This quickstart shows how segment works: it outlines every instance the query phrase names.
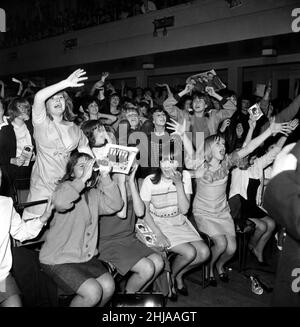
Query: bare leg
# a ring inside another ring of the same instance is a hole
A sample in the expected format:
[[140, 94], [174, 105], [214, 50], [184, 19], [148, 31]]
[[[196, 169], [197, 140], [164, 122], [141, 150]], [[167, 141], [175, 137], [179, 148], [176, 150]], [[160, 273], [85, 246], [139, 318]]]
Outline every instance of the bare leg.
[[273, 220], [269, 217], [267, 216], [259, 220], [264, 222], [266, 226], [266, 230], [265, 232], [258, 241], [256, 245], [253, 250], [257, 257], [260, 262], [263, 262], [263, 251], [265, 247], [265, 246], [271, 237], [274, 230], [276, 226], [274, 220]]
[[163, 258], [158, 254], [154, 253], [150, 255], [147, 258], [152, 261], [153, 264], [155, 269], [154, 274], [150, 281], [148, 281], [146, 285], [143, 287], [142, 291], [148, 287], [157, 277], [160, 274], [164, 267], [164, 263]]
[[138, 291], [147, 283], [152, 279], [155, 273], [155, 268], [154, 264], [151, 259], [145, 258], [143, 258], [137, 262], [132, 268], [131, 271], [133, 272], [132, 276], [128, 279], [125, 289], [127, 293], [134, 293]]
[[214, 277], [214, 265], [222, 254], [223, 254], [227, 247], [227, 239], [225, 235], [219, 235], [221, 236], [217, 236], [211, 237], [214, 243], [214, 245], [211, 250], [212, 256], [210, 264], [210, 277]]
[[175, 293], [174, 285], [174, 282], [176, 278], [180, 271], [186, 267], [195, 260], [197, 254], [196, 252], [196, 248], [192, 245], [189, 243], [184, 243], [171, 248], [171, 251], [177, 254], [172, 264], [172, 272], [171, 276], [173, 284], [173, 289]]
[[100, 285], [96, 279], [92, 278], [86, 280], [79, 288], [76, 293], [76, 295], [71, 302], [70, 306], [73, 307], [91, 307], [96, 306], [99, 302], [102, 296], [102, 289]]
[[224, 266], [226, 262], [232, 258], [236, 251], [236, 239], [235, 237], [226, 235], [227, 242], [227, 246], [226, 249], [221, 255], [216, 263], [216, 268], [218, 272], [218, 274], [220, 274], [224, 273]]
[[199, 265], [205, 262], [208, 258], [210, 254], [210, 251], [205, 242], [201, 240], [202, 241], [194, 242], [189, 243], [194, 247], [196, 251], [196, 255], [195, 259], [179, 272], [176, 277], [176, 281], [179, 289], [184, 287], [183, 286], [183, 275], [190, 270]]
[[99, 306], [102, 307], [109, 301], [113, 294], [115, 290], [115, 284], [114, 280], [110, 274], [109, 273], [105, 273], [96, 279], [97, 281], [100, 285], [102, 289], [102, 297]]

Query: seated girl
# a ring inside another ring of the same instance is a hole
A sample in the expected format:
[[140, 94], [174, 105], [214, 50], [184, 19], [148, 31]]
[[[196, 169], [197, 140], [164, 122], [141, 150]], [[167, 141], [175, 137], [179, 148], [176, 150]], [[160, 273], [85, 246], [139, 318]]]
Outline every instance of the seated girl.
[[[130, 272], [130, 276], [125, 285], [125, 292], [130, 293], [134, 293], [142, 290], [152, 283], [161, 272], [164, 266], [162, 256], [138, 240], [135, 235], [135, 229], [136, 217], [142, 217], [144, 214], [144, 204], [141, 199], [138, 192], [135, 176], [138, 166], [136, 163], [128, 179], [129, 188], [128, 189], [127, 210], [125, 218], [121, 219], [118, 215], [108, 216], [102, 216], [100, 220], [100, 234], [99, 245], [100, 259], [110, 263], [116, 268], [119, 273], [123, 276]], [[123, 183], [126, 184], [125, 175], [123, 175]]]
[[114, 293], [114, 281], [102, 263], [96, 257], [98, 253], [97, 246], [99, 216], [114, 213], [121, 210], [123, 204], [118, 187], [111, 179], [108, 170], [103, 171], [99, 180], [99, 176], [93, 172], [94, 160], [88, 154], [76, 152], [72, 154], [68, 162], [65, 174], [53, 194], [53, 203], [56, 210], [44, 243], [41, 249], [39, 257], [43, 270], [52, 277], [61, 288], [68, 292], [77, 293], [69, 306], [78, 307], [104, 306]]
[[[252, 158], [246, 157], [239, 164], [239, 166], [232, 171], [231, 185], [230, 188], [229, 201], [228, 201], [233, 219], [240, 214], [242, 220], [249, 219], [255, 224], [255, 231], [249, 242], [249, 247], [252, 253], [260, 265], [264, 265], [263, 254], [264, 249], [275, 228], [275, 223], [273, 219], [267, 215], [269, 214], [259, 206], [260, 202], [258, 191], [259, 185], [263, 185], [264, 173], [265, 168], [271, 165], [282, 148], [287, 139], [287, 136], [282, 136], [277, 143], [269, 147], [268, 152], [259, 158], [251, 157]], [[293, 131], [298, 125], [298, 119], [290, 122]]]
[[178, 292], [183, 295], [188, 295], [188, 291], [183, 281], [183, 275], [191, 269], [203, 263], [209, 256], [209, 249], [199, 235], [186, 216], [190, 206], [190, 199], [192, 192], [191, 178], [186, 170], [181, 173], [177, 170], [179, 164], [177, 160], [170, 160], [169, 156], [163, 158], [156, 173], [146, 177], [142, 185], [140, 195], [145, 204], [146, 209], [145, 220], [156, 236], [158, 242], [168, 250], [176, 255], [171, 267], [172, 271], [171, 275], [173, 284], [172, 290], [171, 299], [176, 299]]
[[[7, 307], [17, 307], [22, 306], [19, 289], [13, 277], [10, 272], [12, 265], [12, 259], [10, 236], [22, 242], [36, 237], [48, 220], [52, 213], [52, 206], [49, 200], [45, 211], [42, 216], [28, 221], [27, 222], [23, 221], [13, 207], [13, 203], [12, 198], [0, 195], [0, 210], [1, 214], [0, 225], [0, 306]], [[0, 188], [1, 190], [2, 178], [2, 171], [0, 167]]]
[[210, 276], [209, 280], [211, 286], [217, 286], [217, 282], [214, 276], [214, 267], [216, 266], [220, 281], [228, 282], [229, 278], [224, 268], [225, 263], [234, 255], [236, 248], [235, 227], [230, 212], [229, 206], [226, 197], [226, 190], [229, 170], [236, 165], [240, 159], [245, 157], [255, 149], [270, 136], [282, 132], [289, 132], [290, 128], [287, 123], [277, 124], [273, 121], [268, 129], [256, 138], [249, 142], [245, 148], [235, 151], [228, 155], [225, 148], [225, 141], [223, 137], [217, 135], [213, 135], [205, 139], [204, 148], [198, 148], [195, 156], [191, 142], [185, 132], [185, 122], [182, 126], [173, 120], [174, 123], [169, 123], [170, 128], [174, 130], [174, 133], [181, 135], [187, 153], [186, 160], [186, 167], [194, 170], [197, 185], [195, 198], [193, 204], [193, 212], [198, 228], [212, 238], [214, 245], [212, 248], [212, 257], [210, 265]]
[[[141, 217], [144, 213], [144, 206], [139, 196], [135, 181], [135, 177], [137, 166], [135, 166], [129, 178], [129, 189], [126, 188], [125, 175], [119, 174], [114, 174], [113, 177], [118, 183], [124, 204], [123, 209], [116, 214], [111, 216], [102, 216], [100, 222], [100, 236], [99, 245], [100, 259], [111, 263], [121, 275], [125, 275], [130, 271], [132, 274], [126, 284], [125, 291], [130, 293], [139, 291], [154, 281], [161, 271], [164, 265], [161, 256], [136, 239], [134, 229], [136, 220], [136, 216]], [[106, 143], [111, 141], [106, 132], [105, 128], [96, 121], [88, 121], [82, 127], [83, 131], [89, 140], [89, 144], [95, 154], [96, 158], [107, 157]], [[126, 196], [129, 190], [131, 195]]]

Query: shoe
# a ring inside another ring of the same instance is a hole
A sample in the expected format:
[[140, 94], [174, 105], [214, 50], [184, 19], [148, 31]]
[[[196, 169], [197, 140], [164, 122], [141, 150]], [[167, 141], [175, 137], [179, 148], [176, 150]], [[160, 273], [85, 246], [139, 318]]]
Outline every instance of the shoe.
[[184, 296], [188, 296], [188, 291], [187, 287], [183, 284], [183, 287], [182, 288], [178, 288], [177, 283], [175, 283], [176, 292]]
[[217, 282], [215, 278], [216, 277], [209, 277], [209, 285], [213, 287], [217, 287]]
[[229, 282], [229, 277], [227, 273], [221, 273], [220, 275], [219, 273], [219, 278], [222, 282], [227, 283]]
[[177, 302], [178, 298], [178, 296], [176, 292], [174, 294], [173, 290], [171, 296], [168, 297], [169, 300], [173, 302]]
[[273, 288], [268, 286], [264, 283], [263, 282], [257, 275], [252, 276], [256, 279], [263, 289], [265, 291], [268, 293], [271, 293], [273, 290]]
[[176, 282], [174, 279], [173, 286], [171, 288], [171, 295], [169, 296], [168, 297], [169, 300], [173, 302], [175, 302], [178, 300], [177, 287]]
[[256, 255], [253, 248], [249, 250], [251, 254], [255, 260], [257, 264], [261, 267], [267, 267], [270, 265], [264, 261], [259, 261], [259, 260]]
[[263, 289], [258, 281], [255, 277], [251, 276], [250, 275], [251, 285], [251, 290], [254, 294], [261, 295], [263, 294]]

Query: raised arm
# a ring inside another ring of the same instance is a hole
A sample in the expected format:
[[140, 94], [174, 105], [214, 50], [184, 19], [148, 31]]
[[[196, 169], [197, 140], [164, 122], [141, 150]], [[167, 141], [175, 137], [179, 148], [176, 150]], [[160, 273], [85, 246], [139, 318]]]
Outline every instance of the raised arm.
[[267, 116], [268, 116], [268, 111], [270, 103], [270, 96], [272, 88], [271, 81], [268, 81], [267, 85], [266, 90], [263, 97], [259, 103], [261, 109], [263, 113]]
[[92, 89], [91, 87], [90, 95], [93, 96], [96, 90], [99, 90], [99, 94], [102, 90], [104, 94], [104, 86], [106, 78], [110, 75], [109, 74], [108, 72], [103, 72], [101, 76], [101, 79], [93, 85]]
[[249, 121], [248, 119], [249, 129], [247, 135], [243, 144], [243, 148], [247, 146], [250, 142], [252, 139], [253, 133], [255, 129], [256, 125], [256, 120], [250, 117]]
[[161, 245], [165, 247], [169, 247], [170, 246], [170, 242], [160, 229], [155, 223], [152, 217], [150, 212], [151, 192], [152, 183], [149, 175], [148, 177], [146, 177], [142, 185], [140, 193], [141, 198], [145, 205], [145, 215], [144, 217], [145, 221], [150, 228], [156, 236], [157, 240]]
[[142, 201], [138, 191], [137, 183], [135, 177], [138, 166], [137, 162], [133, 167], [132, 170], [132, 171], [129, 176], [129, 185], [132, 196], [133, 204], [134, 211], [137, 217], [143, 217], [145, 213], [145, 206], [143, 201]]
[[215, 91], [213, 87], [211, 87], [207, 86], [205, 89], [208, 94], [220, 102], [222, 106], [222, 109], [217, 111], [216, 114], [219, 120], [220, 121], [221, 121], [227, 118], [231, 118], [234, 113], [236, 112], [237, 108], [236, 104], [235, 104], [229, 99], [224, 98], [217, 93]]
[[110, 215], [120, 211], [122, 208], [124, 203], [118, 186], [111, 178], [108, 172], [107, 174], [103, 175], [101, 179], [100, 190], [101, 190], [99, 200], [99, 215]]
[[184, 215], [186, 215], [188, 212], [190, 205], [190, 195], [187, 195], [185, 192], [181, 173], [177, 171], [176, 170], [171, 178], [173, 182], [175, 185], [177, 193], [177, 200], [179, 211]]
[[282, 133], [286, 135], [291, 131], [291, 129], [289, 125], [289, 123], [283, 123], [281, 124], [275, 123], [274, 118], [268, 129], [264, 132], [249, 142], [247, 146], [237, 151], [238, 156], [241, 158], [245, 157], [251, 153], [265, 141], [266, 139], [272, 135], [276, 135], [278, 133]]
[[5, 86], [3, 81], [1, 79], [0, 82], [0, 89], [1, 87], [0, 94], [0, 98], [3, 98], [4, 100], [5, 94]]
[[36, 93], [32, 110], [33, 121], [37, 122], [44, 117], [46, 117], [45, 101], [52, 96], [57, 93], [69, 87], [80, 87], [84, 85], [83, 81], [87, 79], [87, 77], [83, 76], [87, 73], [83, 70], [79, 69], [74, 72], [66, 79], [60, 82], [47, 87], [43, 89]]
[[186, 132], [186, 120], [183, 121], [183, 124], [180, 124], [173, 119], [171, 119], [172, 123], [167, 123], [169, 129], [175, 131], [170, 135], [179, 135], [181, 138], [184, 146], [185, 152], [185, 163], [187, 168], [190, 169], [194, 169], [194, 170], [200, 167], [204, 161], [204, 137], [200, 144], [201, 145], [197, 144], [198, 146], [196, 152], [194, 150], [193, 145], [191, 141]]

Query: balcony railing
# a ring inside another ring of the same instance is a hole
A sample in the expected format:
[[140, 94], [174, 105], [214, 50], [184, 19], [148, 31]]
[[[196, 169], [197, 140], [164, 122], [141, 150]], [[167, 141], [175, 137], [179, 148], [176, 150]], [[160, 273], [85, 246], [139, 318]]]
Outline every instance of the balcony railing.
[[100, 7], [91, 1], [78, 2], [75, 8], [67, 8], [62, 11], [58, 11], [53, 5], [52, 0], [44, 7], [39, 6], [39, 2], [28, 1], [28, 10], [21, 20], [19, 14], [7, 11], [7, 31], [0, 41], [0, 48], [7, 48], [16, 46], [43, 39], [60, 35], [73, 31], [80, 30], [99, 25], [108, 23], [119, 20], [127, 19], [135, 16], [142, 15], [155, 10], [159, 10], [187, 3], [193, 1], [183, 0], [154, 0], [150, 1], [146, 0], [104, 0], [104, 5]]

